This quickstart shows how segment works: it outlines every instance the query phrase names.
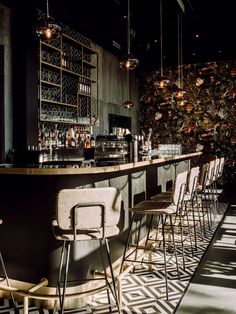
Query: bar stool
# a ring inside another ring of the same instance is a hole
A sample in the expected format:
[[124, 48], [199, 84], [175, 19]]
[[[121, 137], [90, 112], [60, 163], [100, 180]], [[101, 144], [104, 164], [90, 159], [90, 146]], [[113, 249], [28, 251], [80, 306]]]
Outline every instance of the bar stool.
[[197, 188], [198, 198], [201, 205], [201, 207], [202, 217], [206, 216], [207, 217], [208, 225], [209, 230], [210, 230], [213, 223], [213, 213], [216, 207], [215, 198], [213, 191], [213, 178], [215, 170], [215, 160], [216, 159], [212, 160], [208, 163], [204, 163], [201, 167], [199, 179], [199, 183]]
[[[4, 276], [8, 287], [10, 287], [10, 283], [6, 269], [5, 265], [1, 251], [0, 252], [0, 261]], [[10, 297], [12, 301], [14, 308], [17, 308], [17, 304], [12, 293], [10, 291], [9, 294], [10, 292]], [[0, 218], [0, 226], [3, 222]]]
[[197, 189], [200, 170], [200, 166], [196, 166], [191, 168], [189, 173], [188, 178], [187, 190], [184, 197], [185, 211], [187, 219], [187, 223], [191, 222], [190, 225], [194, 232], [195, 249], [197, 249], [197, 228], [199, 225], [200, 229], [200, 235], [202, 240], [204, 240], [203, 229], [203, 227], [201, 217], [200, 208], [197, 197]]
[[223, 177], [223, 173], [225, 164], [225, 157], [221, 157], [220, 160], [219, 168], [217, 181], [218, 181]]
[[[125, 261], [132, 264], [137, 263], [152, 265], [155, 264], [160, 265], [156, 262], [154, 262], [150, 259], [146, 260], [139, 254], [141, 249], [144, 253], [151, 251], [154, 252], [158, 246], [158, 243], [162, 242], [163, 250], [165, 279], [166, 295], [167, 301], [169, 297], [168, 292], [167, 264], [166, 243], [170, 240], [173, 245], [176, 264], [176, 268], [179, 278], [179, 268], [177, 256], [174, 225], [174, 221], [181, 212], [183, 203], [183, 199], [185, 192], [188, 171], [184, 171], [184, 172], [177, 174], [174, 185], [174, 191], [171, 202], [161, 202], [150, 200], [144, 201], [129, 209], [129, 212], [132, 214], [126, 243], [123, 255], [120, 272], [122, 274]], [[158, 226], [156, 229], [156, 233], [153, 238], [151, 234], [151, 228], [148, 228], [144, 246], [140, 246], [140, 232], [142, 223], [142, 219], [144, 215], [150, 216], [150, 226], [152, 226], [153, 218], [157, 216], [158, 222]], [[132, 245], [133, 248], [129, 249], [133, 225], [135, 221], [135, 217], [139, 218], [140, 215], [137, 241], [136, 245]], [[172, 239], [167, 240], [165, 235], [166, 231], [171, 234]], [[161, 238], [159, 238], [159, 222], [161, 226]], [[150, 248], [149, 241], [153, 242], [153, 247]]]
[[222, 189], [218, 189], [218, 184], [223, 175], [224, 166], [225, 162], [225, 157], [220, 157], [222, 158], [217, 158], [215, 164], [215, 168], [213, 176], [213, 187], [214, 195], [216, 202], [216, 209], [218, 213], [219, 211], [219, 207], [218, 198], [220, 194], [221, 194], [223, 190]]
[[[120, 309], [117, 295], [115, 279], [111, 259], [108, 238], [118, 235], [120, 231], [117, 225], [120, 219], [121, 197], [117, 188], [113, 187], [106, 187], [104, 188], [67, 189], [59, 191], [56, 202], [57, 208], [56, 215], [56, 219], [53, 223], [53, 227], [55, 238], [63, 243], [61, 254], [57, 285], [58, 287], [60, 306], [60, 313], [64, 313], [64, 308], [66, 295], [66, 291], [68, 279], [69, 264], [71, 244], [78, 241], [99, 241], [104, 273], [103, 277], [87, 279], [82, 281], [105, 280], [105, 284], [103, 287], [108, 291], [108, 305], [111, 312], [111, 304], [109, 290], [112, 294], [119, 313]], [[103, 256], [103, 246], [105, 249], [111, 280], [105, 266], [105, 259]], [[91, 293], [97, 293], [96, 289], [91, 288]], [[65, 257], [65, 250], [67, 253]]]
[[[186, 229], [189, 234], [190, 246], [193, 257], [194, 254], [192, 240], [192, 236], [194, 235], [195, 244], [195, 248], [197, 248], [197, 228], [198, 224], [201, 226], [200, 212], [196, 197], [197, 186], [198, 182], [199, 170], [199, 166], [191, 168], [188, 174], [187, 180], [186, 191], [183, 200], [184, 205], [179, 218], [182, 229]], [[172, 197], [173, 191], [167, 191], [156, 195], [151, 198], [154, 201], [160, 201], [165, 202], [170, 201]], [[202, 238], [202, 231], [201, 235]], [[197, 218], [196, 216], [197, 213]], [[193, 233], [192, 231], [193, 228]], [[202, 230], [202, 226], [201, 229]]]

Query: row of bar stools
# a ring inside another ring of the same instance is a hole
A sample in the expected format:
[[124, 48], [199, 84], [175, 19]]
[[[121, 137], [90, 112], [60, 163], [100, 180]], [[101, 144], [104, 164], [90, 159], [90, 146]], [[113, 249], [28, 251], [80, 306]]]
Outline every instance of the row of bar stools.
[[[86, 292], [91, 294], [98, 293], [102, 288], [107, 290], [109, 311], [112, 311], [112, 306], [116, 305], [118, 313], [120, 313], [120, 306], [118, 300], [115, 278], [112, 265], [109, 246], [108, 239], [119, 234], [121, 232], [117, 226], [120, 219], [121, 197], [117, 188], [111, 187], [103, 188], [67, 189], [59, 191], [57, 198], [57, 204], [56, 218], [53, 224], [54, 235], [56, 239], [63, 242], [61, 253], [60, 263], [58, 277], [58, 289], [60, 305], [60, 313], [64, 313], [68, 280], [71, 247], [75, 242], [84, 241], [99, 241], [100, 246], [101, 258], [103, 265], [103, 278], [86, 278], [82, 280], [83, 284], [85, 281], [94, 282], [95, 286]], [[106, 252], [106, 260], [109, 267], [109, 274], [105, 263], [105, 258], [103, 252], [104, 248]], [[98, 280], [103, 280], [102, 285], [98, 285], [97, 290], [95, 283]], [[110, 297], [110, 291], [116, 303], [112, 304]], [[58, 308], [57, 303], [54, 308]], [[81, 297], [85, 292], [83, 290]]]
[[[6, 269], [5, 265], [1, 251], [0, 252], [0, 261], [4, 276], [8, 287], [10, 287], [10, 283]], [[10, 295], [14, 308], [17, 308], [17, 304], [12, 293], [10, 291]], [[0, 218], [0, 224], [4, 223], [3, 222]]]
[[[160, 249], [157, 244], [161, 242], [163, 250], [165, 280], [166, 292], [166, 298], [169, 299], [168, 288], [168, 275], [167, 266], [169, 259], [167, 259], [167, 242], [170, 240], [173, 246], [177, 272], [179, 278], [179, 264], [177, 256], [175, 233], [175, 224], [180, 216], [181, 221], [181, 214], [183, 207], [183, 201], [185, 193], [188, 172], [184, 170], [184, 172], [177, 174], [174, 184], [174, 190], [170, 202], [156, 201], [152, 200], [144, 201], [129, 209], [129, 211], [132, 215], [128, 235], [122, 260], [120, 273], [122, 273], [125, 263], [131, 263], [135, 265], [135, 263], [158, 265], [161, 264], [152, 261], [152, 259], [146, 260], [140, 252], [154, 252]], [[156, 228], [157, 233], [154, 238], [150, 228], [147, 229], [147, 237], [144, 246], [140, 246], [140, 239], [138, 235], [135, 245], [130, 248], [131, 237], [133, 230], [133, 225], [136, 218], [140, 220], [138, 231], [139, 236], [142, 223], [143, 216], [150, 216], [150, 227], [152, 227], [153, 218], [157, 217], [159, 227], [160, 224], [161, 233], [161, 237], [159, 237], [159, 228]], [[183, 245], [184, 240], [183, 235], [183, 230], [181, 230], [181, 244]], [[166, 238], [166, 233], [167, 231], [170, 235], [169, 239]], [[151, 247], [150, 242], [155, 244]], [[184, 254], [183, 256], [183, 264], [184, 262]], [[180, 228], [182, 227], [180, 222]]]
[[[194, 235], [195, 244], [195, 248], [197, 248], [197, 226], [200, 225], [201, 235], [202, 239], [202, 229], [200, 217], [200, 213], [199, 206], [197, 206], [196, 198], [196, 194], [199, 174], [199, 166], [191, 168], [188, 174], [185, 194], [183, 199], [184, 203], [184, 207], [182, 211], [181, 216], [179, 219], [180, 224], [182, 224], [182, 230], [185, 226], [189, 234], [189, 238], [191, 251], [193, 256], [192, 236]], [[167, 191], [168, 192], [161, 193], [153, 197], [152, 196], [152, 200], [168, 201], [171, 196], [173, 192]], [[191, 232], [189, 233], [190, 228]], [[193, 228], [193, 233], [192, 231]]]

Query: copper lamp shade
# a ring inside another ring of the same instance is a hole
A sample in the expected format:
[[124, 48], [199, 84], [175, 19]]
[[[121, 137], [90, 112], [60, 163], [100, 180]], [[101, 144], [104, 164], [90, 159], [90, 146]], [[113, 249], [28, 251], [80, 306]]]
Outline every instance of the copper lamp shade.
[[62, 30], [61, 26], [56, 23], [53, 18], [50, 17], [49, 12], [49, 7], [48, 0], [46, 2], [47, 8], [47, 12], [46, 17], [41, 18], [37, 27], [36, 28], [36, 33], [41, 40], [53, 40], [57, 38], [61, 35]]

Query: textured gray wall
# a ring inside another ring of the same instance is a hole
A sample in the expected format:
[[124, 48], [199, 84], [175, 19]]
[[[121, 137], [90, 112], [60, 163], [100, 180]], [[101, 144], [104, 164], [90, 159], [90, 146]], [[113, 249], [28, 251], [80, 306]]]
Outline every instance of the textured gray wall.
[[0, 3], [0, 44], [4, 46], [4, 109], [5, 131], [5, 137], [4, 141], [5, 147], [1, 147], [4, 151], [4, 155], [8, 150], [12, 148], [13, 134], [13, 122], [12, 114], [13, 116], [12, 101], [12, 69], [11, 58], [12, 54], [11, 29], [11, 11]]
[[[138, 133], [138, 119], [139, 107], [138, 80], [135, 76], [135, 72], [133, 71], [130, 72], [130, 92], [128, 98], [127, 83], [127, 79], [126, 72], [120, 68], [119, 63], [119, 59], [115, 56], [110, 53], [99, 46], [95, 46], [95, 50], [99, 52], [99, 72], [98, 81], [99, 87], [98, 94], [99, 102], [98, 107], [99, 127], [94, 127], [94, 134], [103, 134], [109, 131], [108, 118], [109, 113], [115, 114], [128, 117], [132, 117], [132, 130], [129, 130], [133, 133]], [[123, 103], [127, 100], [131, 100], [134, 104], [133, 109], [129, 110], [123, 107]], [[96, 108], [92, 108], [92, 114], [96, 114]]]

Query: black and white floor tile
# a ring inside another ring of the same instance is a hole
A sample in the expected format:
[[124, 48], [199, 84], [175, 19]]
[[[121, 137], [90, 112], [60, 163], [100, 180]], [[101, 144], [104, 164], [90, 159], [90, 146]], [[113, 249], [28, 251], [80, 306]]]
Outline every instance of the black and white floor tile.
[[[151, 273], [147, 268], [143, 266], [135, 267], [135, 271], [133, 271], [123, 278], [122, 283], [123, 304], [122, 309], [122, 314], [153, 314], [155, 313], [170, 314], [174, 312], [184, 293], [195, 270], [202, 256], [207, 248], [227, 206], [225, 203], [220, 203], [220, 214], [217, 215], [212, 229], [208, 231], [204, 241], [199, 239], [197, 249], [192, 257], [190, 249], [186, 251], [186, 260], [185, 269], [180, 266], [180, 281], [178, 278], [174, 261], [172, 258], [168, 268], [168, 284], [169, 298], [167, 302], [166, 297], [164, 269], [160, 266], [156, 267], [154, 265]], [[92, 313], [103, 314], [110, 312], [101, 305], [106, 304], [106, 292], [102, 292], [92, 304], [81, 309], [73, 310], [73, 313], [84, 314]], [[23, 309], [22, 305], [19, 305], [19, 310], [9, 309], [9, 300], [0, 300], [0, 313], [19, 314], [23, 314]], [[53, 312], [43, 309], [31, 308], [29, 314], [48, 314]], [[155, 258], [157, 262], [162, 261], [162, 254], [157, 252]], [[114, 309], [113, 314], [118, 312]]]

